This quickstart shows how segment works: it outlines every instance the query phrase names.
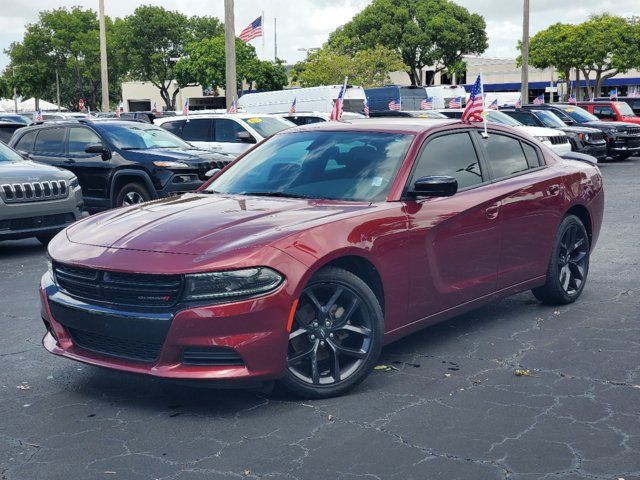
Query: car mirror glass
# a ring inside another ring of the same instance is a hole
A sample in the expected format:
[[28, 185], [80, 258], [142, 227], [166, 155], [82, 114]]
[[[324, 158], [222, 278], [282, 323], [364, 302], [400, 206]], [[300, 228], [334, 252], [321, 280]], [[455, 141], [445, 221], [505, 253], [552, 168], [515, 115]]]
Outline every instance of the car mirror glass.
[[419, 197], [446, 197], [455, 195], [457, 193], [458, 185], [457, 179], [450, 176], [425, 176], [417, 179], [414, 184], [413, 188], [409, 193], [414, 196]]

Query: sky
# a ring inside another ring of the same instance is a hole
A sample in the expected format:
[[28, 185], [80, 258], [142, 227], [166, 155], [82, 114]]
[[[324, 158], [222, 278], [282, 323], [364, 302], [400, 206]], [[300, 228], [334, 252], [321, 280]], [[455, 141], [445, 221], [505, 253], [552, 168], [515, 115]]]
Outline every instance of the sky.
[[[277, 17], [278, 56], [288, 63], [294, 63], [305, 58], [306, 52], [298, 49], [320, 47], [334, 29], [350, 20], [352, 16], [363, 9], [372, 0], [235, 0], [236, 34], [264, 11], [265, 19], [265, 37], [251, 41], [262, 59], [272, 59], [274, 54], [274, 17]], [[454, 0], [471, 11], [483, 15], [486, 21], [489, 44], [484, 56], [512, 58], [516, 56], [516, 45], [521, 36], [522, 0]], [[531, 35], [555, 22], [578, 23], [592, 14], [606, 11], [622, 15], [640, 15], [640, 0], [531, 0], [530, 27]], [[2, 0], [0, 12], [0, 69], [4, 68], [9, 61], [4, 51], [11, 43], [22, 39], [25, 24], [37, 21], [39, 10], [78, 5], [97, 10], [99, 0]], [[211, 15], [223, 19], [223, 0], [105, 0], [105, 13], [112, 17], [122, 17], [132, 13], [137, 6], [144, 4], [154, 4], [189, 15]]]

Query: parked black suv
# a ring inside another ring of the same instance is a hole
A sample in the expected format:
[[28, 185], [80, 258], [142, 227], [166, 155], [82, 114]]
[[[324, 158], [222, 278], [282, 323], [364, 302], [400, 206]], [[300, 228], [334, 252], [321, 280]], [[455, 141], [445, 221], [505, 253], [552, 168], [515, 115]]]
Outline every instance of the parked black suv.
[[605, 159], [607, 155], [607, 144], [604, 137], [604, 133], [598, 129], [579, 125], [571, 126], [566, 125], [555, 113], [549, 110], [537, 109], [530, 109], [500, 108], [500, 111], [510, 116], [521, 123], [528, 126], [551, 128], [565, 132], [571, 144], [572, 150], [595, 157], [599, 160]]
[[122, 120], [107, 120], [51, 121], [17, 130], [9, 145], [33, 160], [67, 169], [76, 174], [83, 191], [86, 209], [91, 213], [119, 206], [127, 205], [194, 190], [204, 183], [210, 170], [226, 166], [233, 158], [194, 147], [167, 131], [151, 124]]
[[544, 104], [542, 105], [524, 105], [522, 109], [545, 110], [549, 110], [553, 112], [565, 123], [569, 126], [584, 126], [598, 129], [603, 132], [607, 146], [607, 152], [608, 156], [621, 160], [640, 152], [640, 126], [631, 123], [621, 122], [610, 122], [602, 121], [581, 107], [569, 104]]

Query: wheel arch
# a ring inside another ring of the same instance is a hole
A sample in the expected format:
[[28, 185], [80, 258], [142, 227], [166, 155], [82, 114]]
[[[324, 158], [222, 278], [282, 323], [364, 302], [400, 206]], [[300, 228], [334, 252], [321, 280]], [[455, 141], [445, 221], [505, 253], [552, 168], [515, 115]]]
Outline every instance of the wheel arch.
[[573, 215], [579, 218], [585, 227], [589, 240], [589, 244], [592, 245], [593, 231], [593, 227], [591, 215], [587, 207], [581, 204], [576, 204], [569, 208], [564, 216]]
[[111, 180], [110, 197], [112, 206], [114, 206], [118, 190], [126, 184], [134, 182], [143, 184], [151, 196], [152, 199], [158, 199], [157, 191], [152, 182], [148, 174], [144, 171], [132, 169], [123, 169], [121, 170], [117, 170], [113, 175]]

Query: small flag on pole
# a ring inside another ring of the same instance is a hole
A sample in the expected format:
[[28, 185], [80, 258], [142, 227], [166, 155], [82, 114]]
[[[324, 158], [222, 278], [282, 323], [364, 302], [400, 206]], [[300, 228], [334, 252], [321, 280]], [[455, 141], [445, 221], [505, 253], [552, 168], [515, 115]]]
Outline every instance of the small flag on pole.
[[522, 97], [519, 97], [517, 101], [516, 101], [514, 106], [518, 109], [522, 107]]
[[231, 114], [235, 114], [237, 113], [237, 109], [235, 97], [232, 101], [232, 102], [227, 111], [227, 113]]
[[573, 93], [568, 97], [568, 103], [571, 104], [577, 104], [577, 100]]
[[91, 114], [90, 107], [91, 106], [87, 105], [87, 109], [86, 118], [90, 119], [92, 118]]
[[123, 104], [121, 101], [116, 108], [115, 112], [115, 116], [116, 118], [120, 118], [123, 110]]
[[240, 40], [246, 43], [258, 37], [262, 36], [263, 32], [262, 31], [262, 15], [250, 23], [246, 28], [242, 30], [239, 36]]
[[534, 105], [541, 105], [545, 103], [544, 94], [542, 94], [535, 98], [533, 102]]
[[43, 121], [43, 117], [41, 109], [38, 109], [36, 113], [34, 115], [34, 122], [41, 122]]
[[450, 100], [448, 104], [448, 108], [461, 108], [462, 104], [462, 98], [460, 97], [455, 97]]
[[473, 86], [472, 86], [469, 99], [461, 117], [462, 121], [477, 122], [481, 122], [484, 120], [482, 116], [483, 108], [482, 80], [479, 74]]
[[152, 109], [152, 113], [157, 113], [157, 103], [154, 101]]
[[188, 117], [189, 113], [189, 99], [187, 99], [184, 104], [182, 111], [182, 115]]
[[389, 110], [392, 111], [400, 111], [401, 109], [401, 101], [399, 98], [396, 102], [396, 100], [391, 100], [388, 105]]
[[618, 93], [617, 88], [616, 88], [609, 91], [609, 96], [610, 100], [617, 100], [618, 96]]
[[498, 110], [498, 100], [496, 99], [494, 99], [491, 103], [487, 108], [487, 109], [492, 110]]
[[289, 110], [289, 115], [295, 115], [297, 110], [296, 106], [297, 102], [297, 97], [294, 97], [294, 98]]
[[365, 117], [369, 117], [370, 115], [370, 111], [367, 97], [365, 95], [363, 110]]
[[421, 101], [421, 110], [429, 110], [433, 109], [433, 97], [427, 97]]
[[341, 117], [342, 113], [342, 107], [344, 95], [345, 95], [348, 81], [348, 77], [345, 77], [344, 82], [340, 90], [337, 98], [334, 103], [330, 117], [330, 120], [335, 121], [339, 121]]

